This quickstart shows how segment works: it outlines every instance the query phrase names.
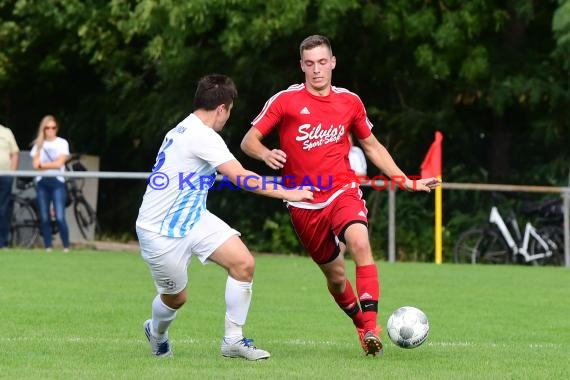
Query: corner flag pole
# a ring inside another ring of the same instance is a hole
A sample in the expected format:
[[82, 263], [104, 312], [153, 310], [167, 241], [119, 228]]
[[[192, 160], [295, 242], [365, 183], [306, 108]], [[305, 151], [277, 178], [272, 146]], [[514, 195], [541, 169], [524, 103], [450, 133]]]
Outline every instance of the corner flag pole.
[[[443, 236], [442, 227], [442, 188], [440, 184], [435, 190], [435, 264], [442, 264], [442, 234]], [[441, 180], [441, 174], [437, 177]]]
[[[438, 177], [441, 181], [442, 175], [442, 144], [443, 136], [440, 131], [435, 131], [435, 140], [431, 145], [421, 165], [421, 177], [423, 178]], [[435, 190], [435, 264], [442, 264], [442, 187], [438, 186]]]

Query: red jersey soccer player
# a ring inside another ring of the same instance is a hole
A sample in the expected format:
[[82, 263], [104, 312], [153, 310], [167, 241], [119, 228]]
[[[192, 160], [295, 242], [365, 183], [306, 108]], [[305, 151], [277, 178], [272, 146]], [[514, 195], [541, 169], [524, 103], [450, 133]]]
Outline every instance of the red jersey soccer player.
[[[312, 185], [322, 184], [321, 191], [315, 193], [312, 202], [288, 202], [292, 223], [304, 247], [325, 275], [329, 291], [340, 308], [352, 319], [360, 338], [360, 342], [366, 354], [376, 355], [382, 352], [382, 344], [379, 335], [381, 328], [377, 324], [377, 315], [380, 290], [378, 274], [368, 237], [367, 211], [357, 182], [346, 183], [347, 173], [351, 172], [348, 154], [350, 147], [348, 135], [354, 133], [370, 161], [390, 178], [396, 179], [406, 189], [412, 191], [429, 191], [441, 183], [436, 177], [412, 181], [398, 167], [386, 149], [371, 132], [372, 125], [367, 117], [365, 107], [357, 95], [345, 89], [331, 86], [332, 73], [336, 63], [329, 40], [323, 36], [315, 35], [306, 38], [300, 45], [300, 66], [305, 75], [305, 83], [291, 86], [270, 98], [259, 115], [252, 121], [252, 127], [244, 137], [241, 146], [245, 153], [264, 162], [273, 169], [282, 169], [282, 175], [295, 179], [296, 184], [306, 183], [309, 178]], [[344, 255], [347, 246], [356, 264], [356, 295], [346, 273]], [[274, 129], [278, 130], [281, 149], [270, 150], [260, 141]]]

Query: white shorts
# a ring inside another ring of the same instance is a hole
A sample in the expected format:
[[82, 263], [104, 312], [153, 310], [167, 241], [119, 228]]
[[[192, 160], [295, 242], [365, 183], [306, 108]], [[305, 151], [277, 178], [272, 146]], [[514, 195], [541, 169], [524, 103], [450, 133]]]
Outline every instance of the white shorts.
[[219, 247], [232, 236], [236, 235], [240, 236], [239, 232], [232, 228], [219, 218], [207, 210], [201, 216], [199, 220], [185, 237], [168, 237], [142, 228], [137, 225], [136, 230], [138, 236], [142, 257], [149, 267], [157, 290], [161, 294], [177, 294], [186, 288], [188, 281], [187, 269], [192, 256], [196, 256], [203, 264], [207, 264], [209, 256]]

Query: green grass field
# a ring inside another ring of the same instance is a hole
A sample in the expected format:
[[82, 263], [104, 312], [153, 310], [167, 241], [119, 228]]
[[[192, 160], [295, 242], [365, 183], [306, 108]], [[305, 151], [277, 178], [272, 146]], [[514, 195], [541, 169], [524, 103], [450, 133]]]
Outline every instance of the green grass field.
[[69, 254], [36, 251], [0, 251], [0, 378], [13, 379], [299, 379], [357, 379], [361, 378], [438, 379], [567, 379], [570, 375], [570, 270], [562, 268], [507, 266], [479, 266], [379, 263], [382, 286], [379, 321], [384, 325], [391, 311], [404, 304], [419, 307], [428, 315], [431, 328], [427, 342], [417, 349], [405, 350], [392, 345], [384, 331], [385, 353], [381, 358], [364, 357], [351, 321], [336, 307], [326, 290], [322, 274], [309, 259], [289, 256], [258, 256], [253, 300], [245, 333], [273, 355], [268, 361], [256, 362], [220, 357], [219, 346], [223, 332], [225, 272], [215, 265], [202, 266], [196, 259], [190, 266], [190, 299], [169, 331], [175, 357], [163, 360], [152, 358], [142, 330], [142, 322], [149, 317], [154, 288], [146, 266], [137, 253], [117, 252], [75, 251]]

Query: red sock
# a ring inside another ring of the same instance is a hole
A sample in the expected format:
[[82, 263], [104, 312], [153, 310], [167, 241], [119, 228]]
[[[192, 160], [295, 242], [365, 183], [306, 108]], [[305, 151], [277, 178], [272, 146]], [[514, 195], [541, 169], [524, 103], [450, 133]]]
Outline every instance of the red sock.
[[380, 286], [377, 268], [375, 264], [360, 266], [356, 266], [356, 285], [363, 316], [363, 321], [365, 330], [374, 330], [377, 325], [378, 302], [380, 294]]
[[344, 293], [337, 294], [333, 293], [329, 288], [329, 291], [340, 308], [352, 319], [355, 326], [361, 328], [365, 327], [364, 326], [362, 318], [363, 314], [361, 310], [352, 286], [349, 280], [346, 278], [346, 285]]

